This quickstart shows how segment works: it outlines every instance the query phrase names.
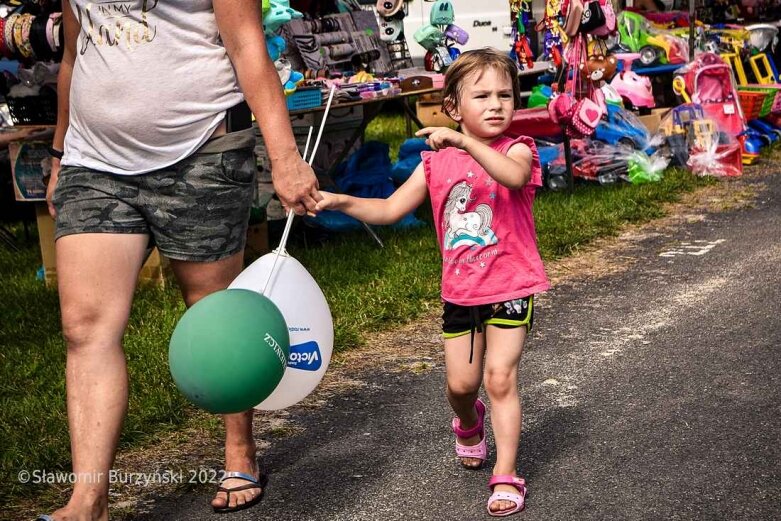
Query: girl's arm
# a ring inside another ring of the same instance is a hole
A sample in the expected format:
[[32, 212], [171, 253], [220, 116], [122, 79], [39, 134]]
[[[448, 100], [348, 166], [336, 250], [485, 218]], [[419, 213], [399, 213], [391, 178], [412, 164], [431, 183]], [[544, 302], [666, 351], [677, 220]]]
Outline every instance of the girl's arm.
[[519, 189], [528, 183], [531, 178], [531, 169], [533, 158], [531, 150], [525, 144], [519, 143], [512, 146], [505, 155], [474, 139], [467, 137], [464, 149], [479, 163], [494, 180], [510, 189]]
[[427, 127], [417, 132], [416, 136], [426, 136], [428, 145], [437, 150], [451, 146], [463, 149], [473, 157], [486, 171], [497, 182], [510, 189], [517, 189], [523, 187], [531, 179], [531, 169], [533, 158], [532, 153], [528, 146], [520, 143], [513, 145], [505, 156], [501, 153], [473, 138], [446, 127]]
[[395, 223], [422, 204], [427, 194], [427, 189], [423, 164], [421, 162], [408, 180], [387, 199], [353, 197], [348, 195], [325, 192], [321, 192], [323, 199], [317, 203], [316, 210], [336, 210], [341, 211], [354, 218], [369, 224], [382, 225]]

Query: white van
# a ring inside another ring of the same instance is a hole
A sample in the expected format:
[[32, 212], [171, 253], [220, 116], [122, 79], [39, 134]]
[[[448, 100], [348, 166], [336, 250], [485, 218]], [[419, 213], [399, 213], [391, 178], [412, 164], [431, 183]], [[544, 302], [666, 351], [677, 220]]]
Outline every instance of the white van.
[[[455, 24], [469, 33], [469, 42], [462, 46], [458, 46], [462, 51], [490, 46], [502, 50], [509, 50], [512, 44], [511, 35], [510, 7], [508, 0], [451, 0], [455, 16]], [[433, 5], [432, 1], [422, 0], [411, 0], [406, 5], [407, 15], [404, 19], [404, 32], [412, 58], [416, 65], [422, 65], [426, 50], [414, 40], [414, 34], [420, 27], [429, 23], [430, 12]], [[544, 0], [534, 0], [532, 4], [533, 14], [541, 13], [544, 8]]]

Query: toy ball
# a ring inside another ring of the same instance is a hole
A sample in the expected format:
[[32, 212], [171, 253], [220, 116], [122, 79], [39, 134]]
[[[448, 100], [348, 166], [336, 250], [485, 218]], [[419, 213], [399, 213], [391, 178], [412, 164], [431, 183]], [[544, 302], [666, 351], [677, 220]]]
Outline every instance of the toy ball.
[[229, 289], [216, 292], [202, 299], [185, 312], [175, 328], [169, 346], [169, 368], [174, 381], [181, 392], [194, 404], [212, 413], [223, 414], [245, 411], [265, 400], [275, 389], [284, 375], [289, 354], [289, 335], [284, 317], [273, 302], [259, 293], [240, 289]]

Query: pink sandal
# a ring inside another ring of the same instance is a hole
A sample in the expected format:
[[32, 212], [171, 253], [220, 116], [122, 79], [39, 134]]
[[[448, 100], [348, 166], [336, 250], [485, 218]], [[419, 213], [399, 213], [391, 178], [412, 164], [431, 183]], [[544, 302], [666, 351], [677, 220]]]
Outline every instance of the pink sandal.
[[[493, 490], [493, 487], [500, 484], [513, 486], [518, 490], [518, 494], [503, 492], [493, 492], [489, 498], [486, 507], [489, 514], [494, 517], [504, 517], [524, 510], [525, 506], [525, 499], [527, 491], [524, 479], [510, 475], [495, 475], [490, 478], [488, 486]], [[500, 500], [506, 500], [515, 503], [515, 507], [507, 510], [493, 512], [490, 508], [491, 504]]]
[[[460, 421], [458, 417], [454, 417], [452, 421], [452, 429], [457, 437], [455, 445], [456, 454], [460, 458], [472, 458], [481, 460], [480, 465], [473, 466], [462, 464], [465, 468], [476, 470], [480, 468], [487, 457], [487, 450], [486, 439], [484, 429], [484, 421], [486, 409], [485, 404], [478, 398], [475, 403], [475, 408], [478, 415], [478, 421], [476, 425], [469, 429], [462, 429], [460, 426]], [[463, 445], [459, 443], [458, 438], [469, 438], [479, 434], [481, 439], [479, 443], [475, 445]]]

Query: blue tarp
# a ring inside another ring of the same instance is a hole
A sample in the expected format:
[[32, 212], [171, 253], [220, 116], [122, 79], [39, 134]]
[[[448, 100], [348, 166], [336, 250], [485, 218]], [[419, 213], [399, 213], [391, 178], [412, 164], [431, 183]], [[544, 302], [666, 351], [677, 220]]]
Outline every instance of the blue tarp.
[[[335, 175], [335, 183], [339, 192], [357, 197], [370, 198], [388, 198], [396, 189], [392, 179], [392, 167], [389, 156], [389, 148], [387, 144], [371, 141], [366, 143], [349, 157], [347, 161], [338, 166]], [[317, 216], [306, 218], [311, 222], [333, 231], [347, 231], [361, 229], [362, 225], [359, 221], [340, 212], [332, 211], [322, 211]], [[425, 224], [410, 213], [393, 226], [402, 229]]]

